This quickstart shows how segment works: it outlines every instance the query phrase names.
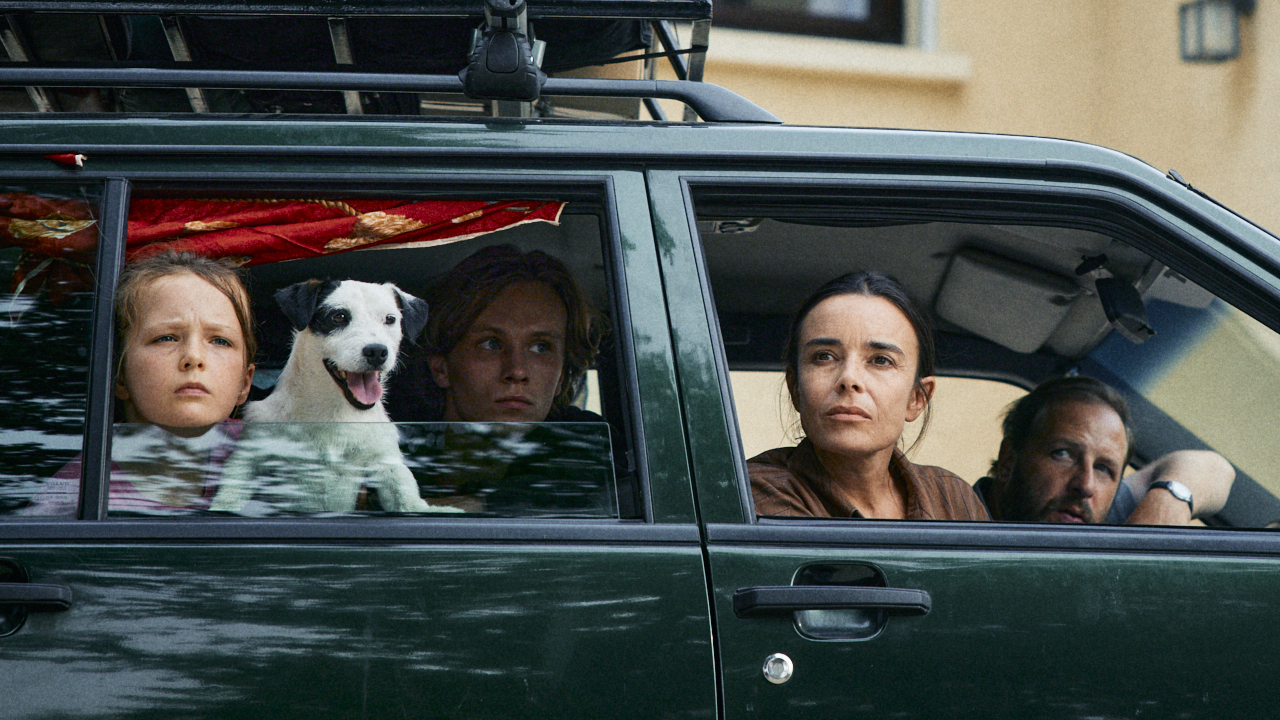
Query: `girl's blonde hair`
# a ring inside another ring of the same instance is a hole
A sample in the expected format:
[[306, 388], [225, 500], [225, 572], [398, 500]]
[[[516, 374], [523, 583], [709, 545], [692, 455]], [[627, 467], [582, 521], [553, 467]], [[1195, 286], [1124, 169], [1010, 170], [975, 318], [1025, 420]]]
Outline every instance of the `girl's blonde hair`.
[[189, 252], [166, 251], [127, 264], [121, 274], [116, 294], [116, 322], [118, 355], [116, 376], [122, 378], [128, 334], [138, 320], [141, 295], [151, 283], [162, 278], [185, 273], [194, 275], [208, 282], [226, 296], [231, 303], [240, 324], [245, 351], [245, 367], [251, 364], [256, 356], [257, 348], [250, 298], [238, 268], [228, 260], [208, 258]]

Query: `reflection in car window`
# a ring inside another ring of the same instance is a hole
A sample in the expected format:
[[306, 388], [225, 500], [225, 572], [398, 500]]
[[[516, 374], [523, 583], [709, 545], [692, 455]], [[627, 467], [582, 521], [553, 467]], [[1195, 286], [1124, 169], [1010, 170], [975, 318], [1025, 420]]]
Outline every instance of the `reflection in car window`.
[[[349, 437], [390, 432], [390, 440], [364, 444], [390, 447], [402, 469], [397, 483], [370, 476], [355, 484], [354, 498], [327, 502], [282, 480], [334, 470], [313, 441], [304, 452], [303, 431], [266, 433], [251, 423], [229, 422], [189, 442], [152, 427], [127, 425], [117, 401], [112, 471], [138, 482], [113, 483], [108, 497], [110, 514], [183, 514], [212, 511], [267, 515], [344, 511], [475, 513], [494, 516], [633, 517], [640, 513], [637, 478], [629, 464], [615, 466], [614, 457], [626, 458], [625, 380], [619, 376], [619, 349], [607, 335], [578, 394], [549, 419], [596, 426], [574, 433], [549, 424], [517, 431], [515, 427], [443, 425], [430, 429], [420, 411], [432, 380], [419, 335], [410, 332], [376, 381], [361, 379], [361, 393], [385, 403], [391, 421], [346, 428]], [[130, 204], [126, 263], [169, 249], [230, 260], [246, 269], [259, 344], [249, 406], [270, 396], [286, 363], [297, 326], [278, 303], [277, 292], [315, 279], [340, 278], [399, 287], [398, 305], [426, 295], [434, 281], [469, 255], [498, 244], [558, 258], [607, 329], [612, 308], [599, 210], [588, 206], [572, 212], [560, 201], [387, 198], [224, 197], [210, 190], [200, 199], [136, 192]], [[6, 405], [24, 410], [6, 416], [4, 452], [15, 456], [0, 477], [0, 512], [74, 514], [78, 499], [89, 299], [74, 292], [93, 286], [86, 272], [96, 241], [93, 213], [78, 196], [20, 194], [0, 196], [0, 264], [21, 294], [5, 297], [12, 318], [3, 328], [15, 340], [4, 347], [20, 355], [38, 339], [43, 363], [26, 355], [7, 364]], [[248, 497], [217, 499], [230, 469], [253, 482]], [[247, 471], [235, 451], [259, 445], [265, 437], [275, 444]], [[77, 254], [50, 260], [50, 248], [80, 247]], [[24, 273], [41, 281], [19, 286]]]
[[1093, 357], [1209, 446], [1226, 455], [1234, 464], [1274, 494], [1280, 494], [1280, 443], [1276, 443], [1276, 428], [1280, 427], [1280, 407], [1274, 402], [1280, 387], [1280, 335], [1179, 276], [1168, 273], [1152, 289], [1161, 294], [1147, 300], [1147, 312], [1159, 333], [1137, 347], [1119, 338], [1110, 338], [1094, 351]]
[[[385, 511], [387, 493], [400, 472], [408, 474], [414, 491], [429, 502], [428, 512], [463, 512], [493, 516], [544, 517], [616, 517], [609, 426], [604, 423], [253, 423], [228, 422], [194, 438], [183, 438], [148, 424], [116, 424], [113, 445], [109, 511], [111, 515], [179, 515], [208, 512], [225, 512], [254, 517], [360, 511]], [[52, 485], [35, 500], [44, 507], [74, 505], [74, 495], [60, 495]], [[385, 439], [392, 447], [371, 449]]]
[[[157, 508], [113, 486], [109, 513], [225, 512], [265, 516], [358, 511], [387, 513], [464, 512], [487, 515], [619, 517], [618, 484], [625, 483], [628, 501], [637, 487], [627, 470], [613, 476], [613, 457], [624, 434], [616, 347], [575, 356], [576, 369], [589, 375], [575, 398], [559, 391], [552, 422], [596, 424], [595, 433], [558, 442], [552, 425], [519, 432], [442, 425], [430, 352], [435, 336], [428, 322], [448, 323], [458, 290], [441, 281], [469, 258], [493, 255], [554, 258], [562, 275], [578, 285], [583, 302], [606, 320], [611, 308], [599, 214], [588, 206], [574, 212], [558, 201], [343, 197], [202, 199], [142, 195], [130, 204], [130, 251], [146, 255], [159, 245], [230, 257], [245, 266], [260, 344], [249, 402], [239, 415], [245, 423], [222, 428], [227, 445], [210, 440], [191, 454], [166, 481], [170, 501]], [[331, 408], [301, 398], [329, 398], [336, 381], [347, 398]], [[288, 363], [322, 362], [319, 372], [287, 371]], [[295, 338], [308, 338], [309, 355], [292, 360]], [[378, 364], [365, 366], [373, 345], [387, 348]], [[216, 475], [217, 491], [194, 497], [190, 487], [208, 489]], [[354, 482], [324, 483], [317, 478], [353, 478]], [[624, 504], [628, 517], [636, 512], [633, 500]], [[363, 415], [371, 403], [386, 409]], [[279, 386], [282, 376], [292, 378], [286, 391]], [[373, 307], [371, 322], [361, 313]]]
[[[0, 515], [30, 514], [32, 497], [80, 452], [83, 435], [93, 281], [92, 270], [97, 241], [97, 197], [94, 190], [75, 187], [0, 188], [0, 409]], [[76, 499], [79, 494], [79, 466], [77, 462], [60, 477]], [[76, 503], [59, 508], [59, 514], [75, 515]]]

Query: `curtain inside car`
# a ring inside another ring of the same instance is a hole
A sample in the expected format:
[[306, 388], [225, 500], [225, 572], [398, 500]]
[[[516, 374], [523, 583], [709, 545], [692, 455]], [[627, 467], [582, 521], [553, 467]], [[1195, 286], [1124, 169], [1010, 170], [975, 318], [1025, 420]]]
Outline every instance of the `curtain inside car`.
[[[380, 246], [413, 247], [459, 241], [532, 222], [557, 224], [565, 203], [541, 201], [425, 200], [347, 200], [313, 199], [248, 200], [136, 198], [130, 204], [126, 250], [126, 262], [167, 250], [188, 251], [211, 257], [230, 258], [244, 266], [327, 255]], [[8, 291], [30, 293], [46, 287], [54, 301], [63, 294], [92, 286], [89, 266], [98, 240], [95, 207], [85, 200], [47, 198], [27, 193], [0, 193], [0, 247], [19, 247], [24, 251]]]

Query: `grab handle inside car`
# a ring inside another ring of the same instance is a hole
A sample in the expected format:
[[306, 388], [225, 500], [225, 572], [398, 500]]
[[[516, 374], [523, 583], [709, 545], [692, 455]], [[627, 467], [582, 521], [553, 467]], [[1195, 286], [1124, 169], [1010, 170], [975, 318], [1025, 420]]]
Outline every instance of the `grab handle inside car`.
[[776, 586], [740, 588], [735, 592], [733, 600], [735, 615], [744, 618], [782, 614], [805, 610], [836, 609], [859, 609], [882, 610], [891, 615], [926, 615], [931, 608], [931, 599], [928, 593], [922, 590], [863, 586]]

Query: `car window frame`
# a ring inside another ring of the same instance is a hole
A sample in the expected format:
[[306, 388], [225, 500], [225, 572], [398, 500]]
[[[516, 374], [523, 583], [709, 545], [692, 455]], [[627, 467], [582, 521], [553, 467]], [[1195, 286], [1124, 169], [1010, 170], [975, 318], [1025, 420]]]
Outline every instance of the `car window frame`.
[[[111, 308], [115, 289], [115, 278], [123, 262], [123, 247], [116, 256], [114, 248], [105, 246], [101, 238], [114, 231], [123, 234], [127, 225], [127, 206], [130, 189], [129, 181], [119, 177], [69, 178], [65, 173], [47, 172], [6, 172], [0, 170], [4, 184], [22, 188], [38, 196], [42, 187], [55, 188], [73, 185], [86, 190], [94, 189], [97, 199], [95, 204], [98, 244], [93, 253], [92, 269], [95, 285], [90, 294], [92, 299], [89, 321], [89, 336], [85, 344], [86, 383], [80, 452], [82, 458], [105, 457], [109, 452], [101, 442], [102, 436], [110, 434], [112, 408], [109, 393], [104, 395], [101, 387], [94, 387], [101, 375], [112, 373], [111, 363], [114, 343], [114, 320]], [[74, 515], [60, 516], [61, 520], [80, 519], [87, 512], [91, 514], [103, 501], [97, 479], [101, 472], [101, 465], [84, 461], [81, 469], [80, 498]], [[105, 345], [105, 356], [93, 351], [100, 344]]]
[[[265, 181], [261, 171], [278, 159], [275, 147], [255, 159], [229, 163], [220, 157], [213, 172], [183, 166], [173, 157], [137, 155], [127, 161], [130, 171], [81, 172], [81, 183], [105, 183], [97, 271], [101, 279], [95, 292], [81, 492], [83, 499], [76, 519], [5, 518], [0, 524], [0, 539], [85, 538], [106, 535], [119, 538], [239, 538], [245, 541], [287, 538], [457, 538], [522, 539], [655, 538], [688, 542], [688, 528], [677, 525], [694, 521], [686, 478], [657, 468], [665, 483], [654, 486], [650, 464], [662, 456], [645, 440], [654, 432], [654, 420], [645, 418], [646, 396], [665, 392], [663, 376], [649, 368], [654, 360], [637, 351], [637, 338], [669, 338], [664, 314], [646, 313], [644, 327], [636, 328], [634, 287], [644, 281], [629, 279], [636, 267], [656, 266], [651, 237], [634, 219], [650, 215], [643, 195], [643, 181], [636, 172], [596, 166], [564, 172], [525, 162], [473, 169], [436, 158], [405, 166], [402, 153], [394, 153], [393, 168], [375, 151], [355, 168], [275, 172]], [[529, 195], [531, 185], [541, 195], [574, 201], [592, 200], [601, 211], [602, 252], [612, 314], [612, 331], [619, 348], [621, 404], [629, 438], [626, 456], [638, 487], [636, 516], [591, 519], [451, 518], [430, 515], [405, 518], [310, 518], [258, 520], [246, 518], [114, 518], [106, 522], [106, 499], [114, 393], [114, 293], [123, 260], [129, 198], [135, 189], [215, 188], [219, 191], [293, 192], [305, 188], [394, 195], [508, 197]], [[28, 170], [24, 172], [0, 171], [8, 182], [66, 181], [65, 174]], [[307, 155], [307, 148], [291, 148], [291, 155]], [[332, 154], [332, 145], [318, 151]]]
[[[1083, 537], [1076, 529], [985, 522], [976, 536], [970, 524], [942, 521], [882, 521], [854, 524], [843, 519], [778, 519], [756, 518], [738, 438], [736, 414], [728, 387], [728, 367], [696, 225], [695, 196], [712, 191], [752, 196], [752, 207], [762, 207], [765, 195], [799, 207], [819, 193], [931, 197], [984, 197], [992, 201], [1016, 201], [1032, 204], [1040, 195], [1049, 208], [1067, 199], [1118, 214], [1134, 224], [1118, 237], [1170, 267], [1280, 333], [1280, 266], [1264, 247], [1276, 238], [1199, 197], [1171, 199], [1162, 188], [1152, 188], [1141, 178], [1091, 166], [1045, 174], [1042, 166], [1013, 173], [996, 161], [985, 168], [976, 162], [942, 170], [901, 159], [890, 167], [848, 163], [822, 171], [729, 168], [651, 171], [652, 193], [684, 202], [687, 226], [670, 229], [667, 242], [684, 244], [682, 259], [704, 292], [700, 322], [711, 347], [697, 352], [711, 356], [723, 397], [723, 415], [713, 419], [689, 409], [690, 438], [718, 436], [721, 457], [716, 458], [710, 443], [691, 443], [700, 507], [708, 523], [708, 537], [729, 542], [754, 542], [763, 537], [781, 543], [836, 542], [909, 543], [1047, 548], [1069, 546], [1105, 549], [1147, 549], [1230, 548], [1245, 544], [1272, 552], [1280, 550], [1259, 534], [1184, 528], [1090, 527]], [[691, 350], [677, 347], [683, 378]], [[737, 478], [731, 489], [736, 508], [721, 476], [732, 472]], [[674, 273], [677, 263], [665, 263], [663, 272]], [[1037, 211], [1036, 217], [1053, 222], [1053, 215]], [[842, 540], [823, 534], [837, 531]], [[1096, 226], [1081, 221], [1082, 230]], [[686, 384], [683, 395], [695, 394]]]

